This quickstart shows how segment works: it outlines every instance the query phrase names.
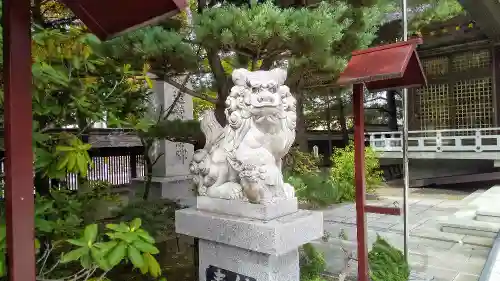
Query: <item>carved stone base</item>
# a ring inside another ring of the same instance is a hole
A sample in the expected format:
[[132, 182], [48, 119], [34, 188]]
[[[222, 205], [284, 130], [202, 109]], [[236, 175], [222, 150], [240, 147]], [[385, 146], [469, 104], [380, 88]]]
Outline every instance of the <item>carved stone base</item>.
[[[231, 281], [299, 281], [299, 261], [298, 250], [300, 246], [323, 236], [323, 217], [321, 212], [306, 211], [302, 210], [267, 221], [222, 214], [189, 208], [177, 211], [175, 220], [177, 233], [199, 238], [199, 259], [200, 281], [224, 280]], [[215, 279], [214, 276], [222, 277], [226, 279]]]
[[[199, 239], [199, 281], [225, 280], [232, 281], [299, 281], [300, 277], [299, 258], [298, 251], [294, 250], [282, 255], [277, 256], [251, 251], [228, 245]], [[225, 274], [224, 279], [217, 279], [213, 278], [217, 274]]]
[[259, 204], [253, 204], [248, 202], [236, 200], [230, 200], [215, 198], [204, 196], [199, 196], [197, 199], [197, 209], [200, 210], [222, 214], [232, 215], [240, 217], [250, 218], [264, 220], [270, 220], [297, 212], [298, 210], [298, 205], [297, 198], [284, 199], [272, 204], [265, 205]]

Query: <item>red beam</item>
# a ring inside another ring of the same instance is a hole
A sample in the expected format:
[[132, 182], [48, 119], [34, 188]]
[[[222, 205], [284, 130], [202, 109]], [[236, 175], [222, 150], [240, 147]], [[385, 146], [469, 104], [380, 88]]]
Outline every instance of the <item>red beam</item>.
[[367, 238], [367, 231], [365, 209], [366, 202], [365, 193], [366, 195], [364, 168], [364, 151], [365, 147], [364, 126], [364, 101], [363, 84], [353, 84], [354, 130], [355, 162], [356, 207], [357, 242], [358, 254], [358, 281], [368, 281], [368, 263]]
[[5, 144], [6, 152], [5, 165], [7, 232], [7, 238], [9, 281], [35, 281], [34, 219], [33, 168], [32, 135], [32, 97], [31, 93], [32, 87], [31, 65], [30, 4], [31, 0], [3, 0], [3, 29], [4, 79], [5, 111], [4, 115], [5, 125]]
[[392, 207], [373, 206], [369, 205], [365, 205], [365, 212], [372, 213], [382, 214], [389, 215], [393, 215], [398, 216], [402, 213], [400, 208]]

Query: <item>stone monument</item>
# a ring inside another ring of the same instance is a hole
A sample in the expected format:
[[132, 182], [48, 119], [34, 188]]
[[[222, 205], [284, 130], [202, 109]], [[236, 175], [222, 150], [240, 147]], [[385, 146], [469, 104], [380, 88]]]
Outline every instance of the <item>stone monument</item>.
[[295, 99], [285, 85], [286, 71], [279, 69], [251, 72], [244, 69], [233, 70], [232, 78], [234, 85], [226, 101], [226, 116], [229, 124], [223, 127], [216, 121], [214, 111], [204, 112], [200, 124], [206, 136], [206, 143], [204, 148], [195, 152], [190, 168], [198, 193], [196, 207], [176, 211], [176, 232], [199, 238], [199, 271], [200, 281], [224, 280], [229, 281], [299, 281], [299, 259], [298, 248], [302, 245], [323, 236], [323, 213], [299, 210], [293, 187], [284, 182], [282, 171], [282, 158], [287, 154], [295, 139], [296, 116]]
[[[151, 188], [150, 197], [157, 198], [165, 198], [178, 201], [183, 205], [194, 206], [196, 198], [192, 180], [192, 176], [189, 171], [189, 165], [193, 155], [194, 147], [192, 144], [173, 142], [166, 140], [161, 140], [156, 142], [152, 152], [155, 158], [159, 155], [159, 159], [153, 167], [152, 190]], [[151, 105], [152, 114], [157, 115], [165, 112], [172, 104], [180, 90], [166, 82], [158, 80], [154, 80], [154, 84]], [[169, 118], [171, 119], [193, 120], [193, 104], [191, 96], [184, 93], [180, 93], [181, 95], [176, 104]], [[181, 85], [183, 78], [176, 79]]]

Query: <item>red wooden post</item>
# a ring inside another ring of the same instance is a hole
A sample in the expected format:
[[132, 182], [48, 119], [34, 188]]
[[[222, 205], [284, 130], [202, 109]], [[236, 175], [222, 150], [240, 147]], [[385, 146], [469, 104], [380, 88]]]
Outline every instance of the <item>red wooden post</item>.
[[7, 230], [8, 268], [9, 281], [35, 281], [34, 220], [34, 195], [33, 172], [32, 131], [32, 116], [31, 71], [32, 61], [31, 57], [30, 12], [30, 0], [3, 0], [4, 69], [5, 121], [5, 142], [6, 154], [5, 165]]
[[353, 96], [354, 118], [354, 135], [355, 157], [355, 173], [356, 195], [356, 213], [357, 235], [358, 263], [358, 281], [368, 281], [368, 262], [367, 239], [367, 231], [365, 210], [366, 196], [365, 198], [366, 189], [365, 191], [364, 158], [365, 143], [364, 128], [364, 109], [363, 84], [353, 84]]
[[420, 87], [427, 84], [421, 63], [416, 52], [416, 46], [423, 43], [419, 37], [411, 40], [366, 49], [353, 52], [347, 67], [337, 80], [337, 86], [344, 86], [353, 85], [353, 99], [355, 126], [354, 134], [355, 146], [355, 173], [356, 195], [357, 231], [358, 251], [358, 281], [368, 281], [368, 266], [366, 212], [396, 215], [401, 213], [400, 208], [374, 206], [366, 205], [364, 167], [364, 150], [365, 146], [364, 131], [363, 89], [366, 85], [367, 91], [380, 91], [398, 88]]

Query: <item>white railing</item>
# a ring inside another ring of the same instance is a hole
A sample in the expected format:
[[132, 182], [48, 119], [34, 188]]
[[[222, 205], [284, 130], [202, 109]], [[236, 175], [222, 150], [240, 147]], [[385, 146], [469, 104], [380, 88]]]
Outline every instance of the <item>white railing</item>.
[[[459, 129], [441, 130], [419, 131], [409, 131], [408, 138], [408, 150], [412, 152], [487, 152], [500, 151], [500, 128], [482, 128], [480, 129]], [[371, 147], [378, 151], [389, 152], [402, 152], [402, 132], [375, 132], [366, 134], [366, 141], [369, 141]]]

